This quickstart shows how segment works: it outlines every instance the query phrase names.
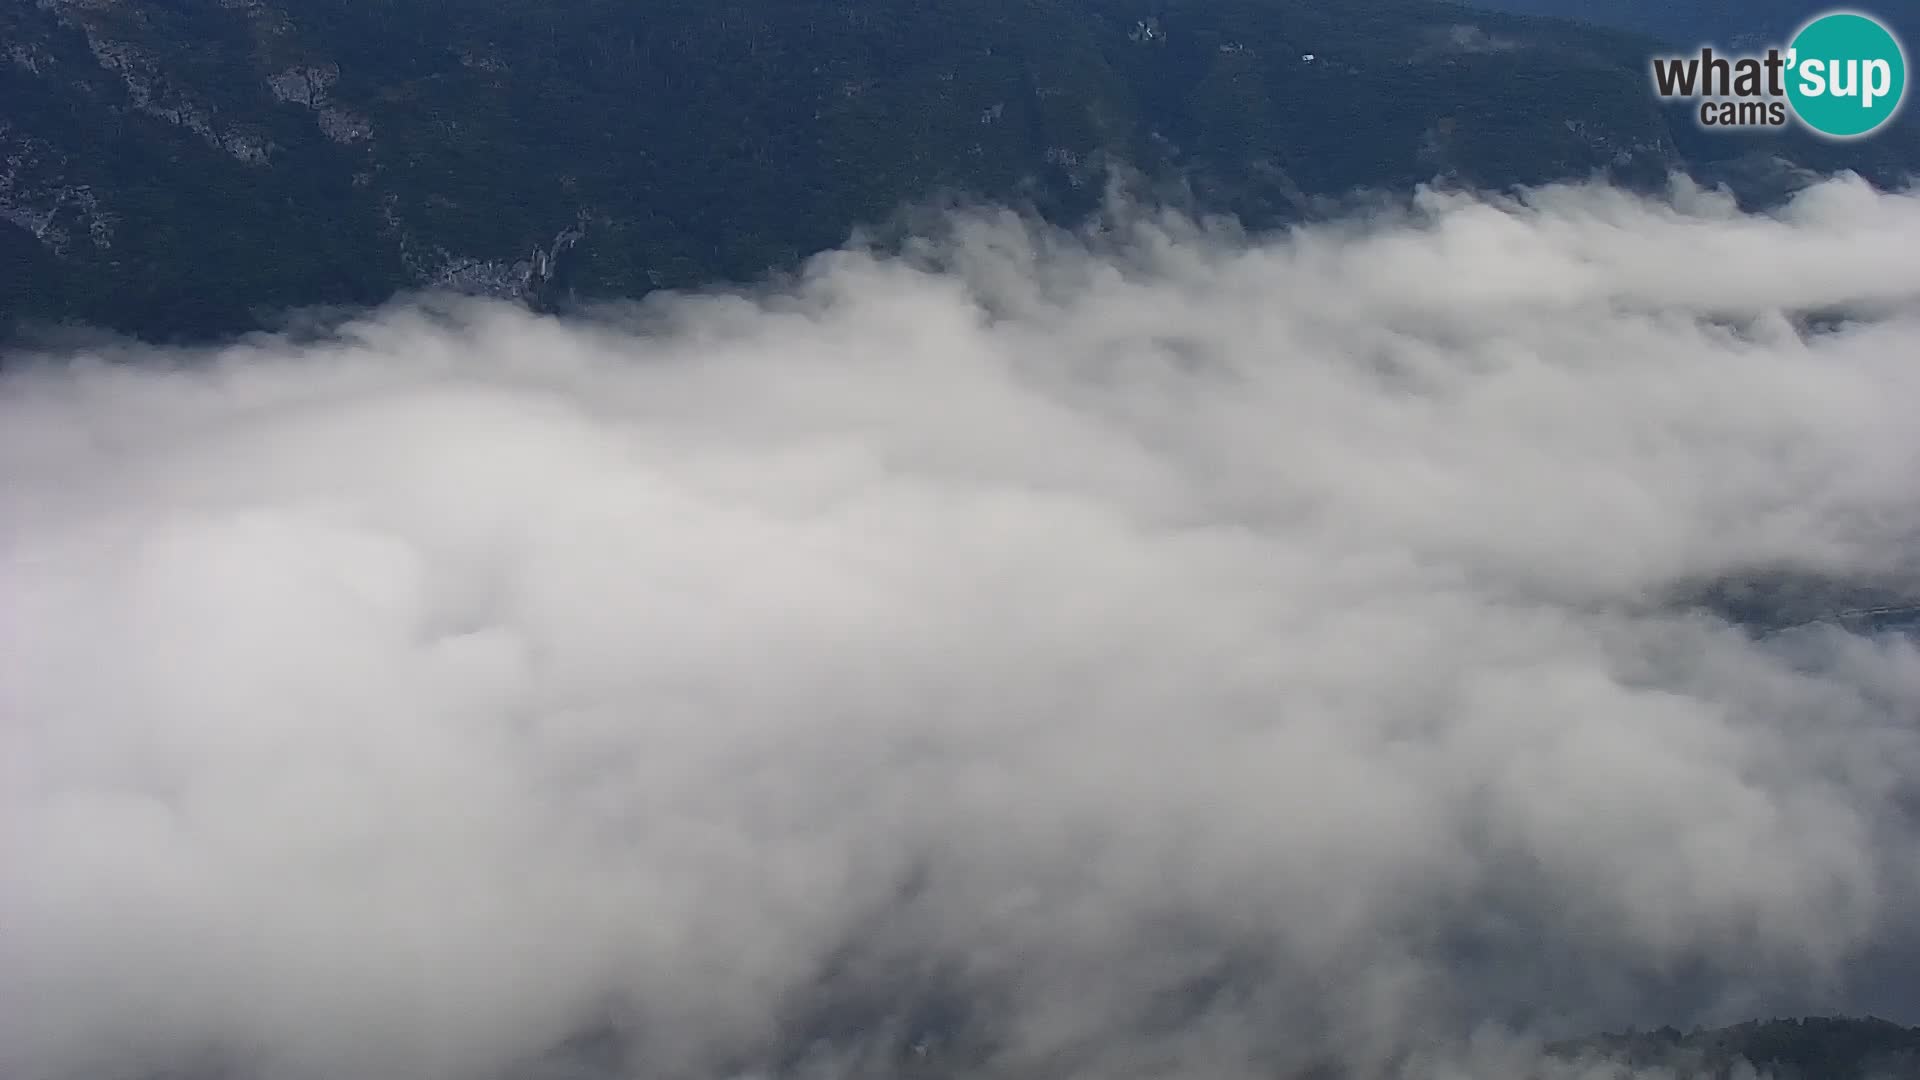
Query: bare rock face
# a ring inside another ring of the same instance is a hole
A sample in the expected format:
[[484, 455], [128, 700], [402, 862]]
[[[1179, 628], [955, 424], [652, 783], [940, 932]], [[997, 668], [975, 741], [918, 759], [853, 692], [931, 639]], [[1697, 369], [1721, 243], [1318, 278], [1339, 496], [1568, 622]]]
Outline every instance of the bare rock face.
[[[273, 153], [272, 143], [257, 132], [222, 122], [215, 100], [217, 95], [198, 87], [178, 72], [163, 51], [141, 42], [141, 31], [149, 25], [147, 11], [118, 0], [38, 0], [37, 9], [53, 15], [61, 26], [83, 34], [89, 51], [99, 67], [117, 77], [133, 110], [186, 130], [245, 165], [265, 166]], [[38, 74], [42, 65], [38, 51], [16, 44], [9, 49], [16, 62]]]
[[268, 88], [276, 100], [316, 109], [326, 104], [328, 89], [339, 79], [338, 65], [330, 64], [321, 67], [292, 67], [267, 79]]
[[334, 106], [327, 106], [317, 110], [317, 119], [321, 129], [330, 140], [342, 144], [349, 144], [371, 139], [373, 132], [372, 124], [365, 117]]
[[367, 118], [340, 105], [332, 100], [330, 92], [339, 79], [339, 67], [332, 62], [317, 66], [296, 66], [281, 71], [267, 80], [268, 89], [275, 100], [295, 104], [313, 111], [321, 131], [333, 142], [345, 145], [371, 139], [374, 127]]
[[46, 140], [16, 131], [4, 119], [0, 119], [0, 220], [25, 231], [57, 255], [70, 256], [76, 236], [84, 236], [91, 248], [104, 252], [112, 247], [115, 219], [103, 209], [91, 186], [67, 182], [68, 163], [64, 155]]

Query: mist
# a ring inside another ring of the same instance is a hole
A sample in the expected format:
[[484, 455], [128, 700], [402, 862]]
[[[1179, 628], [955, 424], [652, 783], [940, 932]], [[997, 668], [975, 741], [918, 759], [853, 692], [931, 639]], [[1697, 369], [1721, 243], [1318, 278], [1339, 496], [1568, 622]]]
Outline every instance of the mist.
[[1920, 947], [1920, 657], [1911, 638], [1804, 617], [1762, 631], [1699, 599], [1719, 586], [1780, 579], [1896, 603], [1920, 603], [1920, 199], [1837, 177], [1765, 216], [1684, 184], [1658, 200], [1583, 184], [1501, 199], [1424, 191], [1414, 206], [1252, 239], [1223, 223], [1117, 208], [1100, 231], [1066, 233], [996, 209], [952, 212], [901, 251], [852, 245], [764, 288], [662, 297], [562, 319], [479, 301], [416, 297], [303, 337], [262, 335], [201, 351], [106, 343], [7, 356], [0, 377], [0, 1078], [143, 1078], [191, 1068], [273, 1080], [804, 1076], [1241, 1077], [1332, 1063], [1365, 1075], [1519, 1077], [1539, 1039], [1627, 1024], [1714, 1022], [1795, 1010], [1920, 1015], [1898, 960]]

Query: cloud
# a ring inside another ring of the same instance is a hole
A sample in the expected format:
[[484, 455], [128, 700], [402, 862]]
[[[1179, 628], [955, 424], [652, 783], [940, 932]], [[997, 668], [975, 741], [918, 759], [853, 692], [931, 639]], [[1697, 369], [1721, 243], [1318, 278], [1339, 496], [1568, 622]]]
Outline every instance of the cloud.
[[1875, 997], [1864, 963], [1913, 945], [1920, 659], [1911, 640], [1817, 626], [1761, 636], [1687, 600], [1709, 585], [1779, 576], [1912, 597], [1920, 467], [1920, 199], [1832, 179], [1768, 218], [1688, 187], [1658, 202], [1586, 185], [1504, 201], [1425, 193], [1414, 208], [1253, 241], [1173, 216], [1129, 213], [1102, 235], [1067, 235], [991, 210], [958, 215], [899, 254], [849, 248], [779, 288], [663, 299], [567, 321], [451, 300], [394, 305], [315, 339], [256, 338], [200, 353], [117, 346], [7, 359], [0, 412], [0, 1077], [122, 1076], [208, 1059], [278, 1080], [368, 1074], [429, 1080], [573, 1066], [669, 1077], [839, 1073], [962, 1061], [993, 1075], [1238, 1076], [1327, 1058], [1372, 1067], [1488, 1029], [1524, 1040], [1590, 1026], [1919, 1003]]
[[1511, 51], [1523, 47], [1521, 42], [1505, 36], [1490, 34], [1480, 27], [1469, 24], [1455, 24], [1431, 35], [1439, 41], [1442, 50], [1469, 53], [1495, 53]]

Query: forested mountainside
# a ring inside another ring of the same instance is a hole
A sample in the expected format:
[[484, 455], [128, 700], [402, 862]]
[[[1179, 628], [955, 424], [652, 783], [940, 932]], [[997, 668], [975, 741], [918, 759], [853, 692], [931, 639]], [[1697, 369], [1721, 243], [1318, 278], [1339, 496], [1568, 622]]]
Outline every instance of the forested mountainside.
[[1097, 205], [1117, 164], [1203, 209], [1236, 213], [1256, 228], [1313, 214], [1319, 199], [1366, 187], [1400, 192], [1426, 181], [1502, 187], [1598, 173], [1641, 186], [1684, 168], [1763, 200], [1792, 185], [1780, 157], [1819, 169], [1851, 167], [1893, 184], [1920, 158], [1913, 127], [1848, 146], [1788, 134], [1734, 137], [1697, 131], [1685, 113], [1661, 111], [1648, 93], [1646, 38], [1553, 20], [1487, 13], [1427, 0], [936, 0], [912, 5], [866, 0], [500, 0], [482, 5], [442, 0], [179, 0], [40, 0], [0, 7], [0, 324], [76, 320], [170, 340], [253, 327], [289, 305], [362, 304], [410, 287], [447, 287], [554, 302], [753, 277], [844, 241], [853, 225], [883, 221], [902, 204], [950, 193], [1026, 204], [1064, 218]]
[[[1542, 1080], [1824, 1080], [1913, 1080], [1920, 1077], [1920, 1030], [1877, 1018], [1812, 1017], [1751, 1021], [1724, 1027], [1606, 1033], [1552, 1043], [1516, 1075], [1532, 1074]], [[852, 1075], [897, 1077], [901, 1080], [932, 1080], [967, 1075], [977, 1052], [957, 1030], [951, 1038], [921, 1036], [899, 1042], [880, 1060], [863, 1060]], [[529, 1065], [517, 1080], [588, 1080], [622, 1073], [623, 1051], [617, 1036], [604, 1032], [572, 1041], [547, 1058]], [[795, 1048], [789, 1068], [800, 1066], [806, 1053], [822, 1054], [843, 1033], [828, 1026], [809, 1032], [815, 1041]], [[1350, 1067], [1330, 1062], [1294, 1076], [1276, 1075], [1275, 1080], [1357, 1080]]]
[[1752, 1074], [1779, 1080], [1900, 1080], [1920, 1076], [1920, 1030], [1877, 1019], [1809, 1018], [1750, 1022], [1728, 1027], [1683, 1033], [1672, 1028], [1642, 1033], [1614, 1034], [1560, 1044], [1552, 1049], [1557, 1056], [1574, 1059], [1595, 1058], [1639, 1070], [1665, 1069], [1675, 1076], [1723, 1079]]
[[1647, 34], [1688, 50], [1706, 43], [1729, 47], [1764, 47], [1779, 44], [1813, 17], [1837, 7], [1869, 14], [1885, 22], [1906, 41], [1920, 28], [1920, 3], [1915, 0], [1870, 0], [1866, 3], [1837, 5], [1816, 0], [1693, 0], [1681, 4], [1665, 0], [1613, 0], [1607, 3], [1589, 3], [1578, 0], [1482, 0], [1482, 6], [1504, 11], [1580, 20]]

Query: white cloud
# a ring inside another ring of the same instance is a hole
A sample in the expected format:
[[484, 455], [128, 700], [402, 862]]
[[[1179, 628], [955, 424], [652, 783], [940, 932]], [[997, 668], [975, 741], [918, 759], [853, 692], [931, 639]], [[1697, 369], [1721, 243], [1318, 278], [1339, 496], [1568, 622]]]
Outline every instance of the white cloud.
[[[1489, 1020], [1544, 1027], [1765, 1007], [1854, 1006], [1853, 961], [1911, 942], [1920, 658], [1909, 643], [1816, 631], [1765, 641], [1669, 602], [1682, 587], [1766, 569], [1912, 584], [1920, 470], [1920, 200], [1838, 180], [1810, 189], [1779, 217], [1747, 216], [1696, 190], [1656, 203], [1589, 186], [1496, 203], [1433, 194], [1408, 219], [1356, 221], [1251, 244], [1159, 217], [1086, 241], [989, 214], [960, 218], [907, 261], [842, 251], [786, 292], [660, 300], [611, 321], [551, 321], [499, 306], [394, 307], [317, 344], [259, 339], [207, 354], [12, 357], [0, 393], [0, 1076], [52, 1080], [214, 1051], [287, 1076], [480, 1076], [614, 1016], [648, 1076], [749, 1068], [839, 1007], [876, 1039], [968, 1030], [997, 1070], [1229, 1076], [1333, 1042], [1358, 1059]], [[1795, 320], [1837, 310], [1855, 321], [1813, 334]]]

